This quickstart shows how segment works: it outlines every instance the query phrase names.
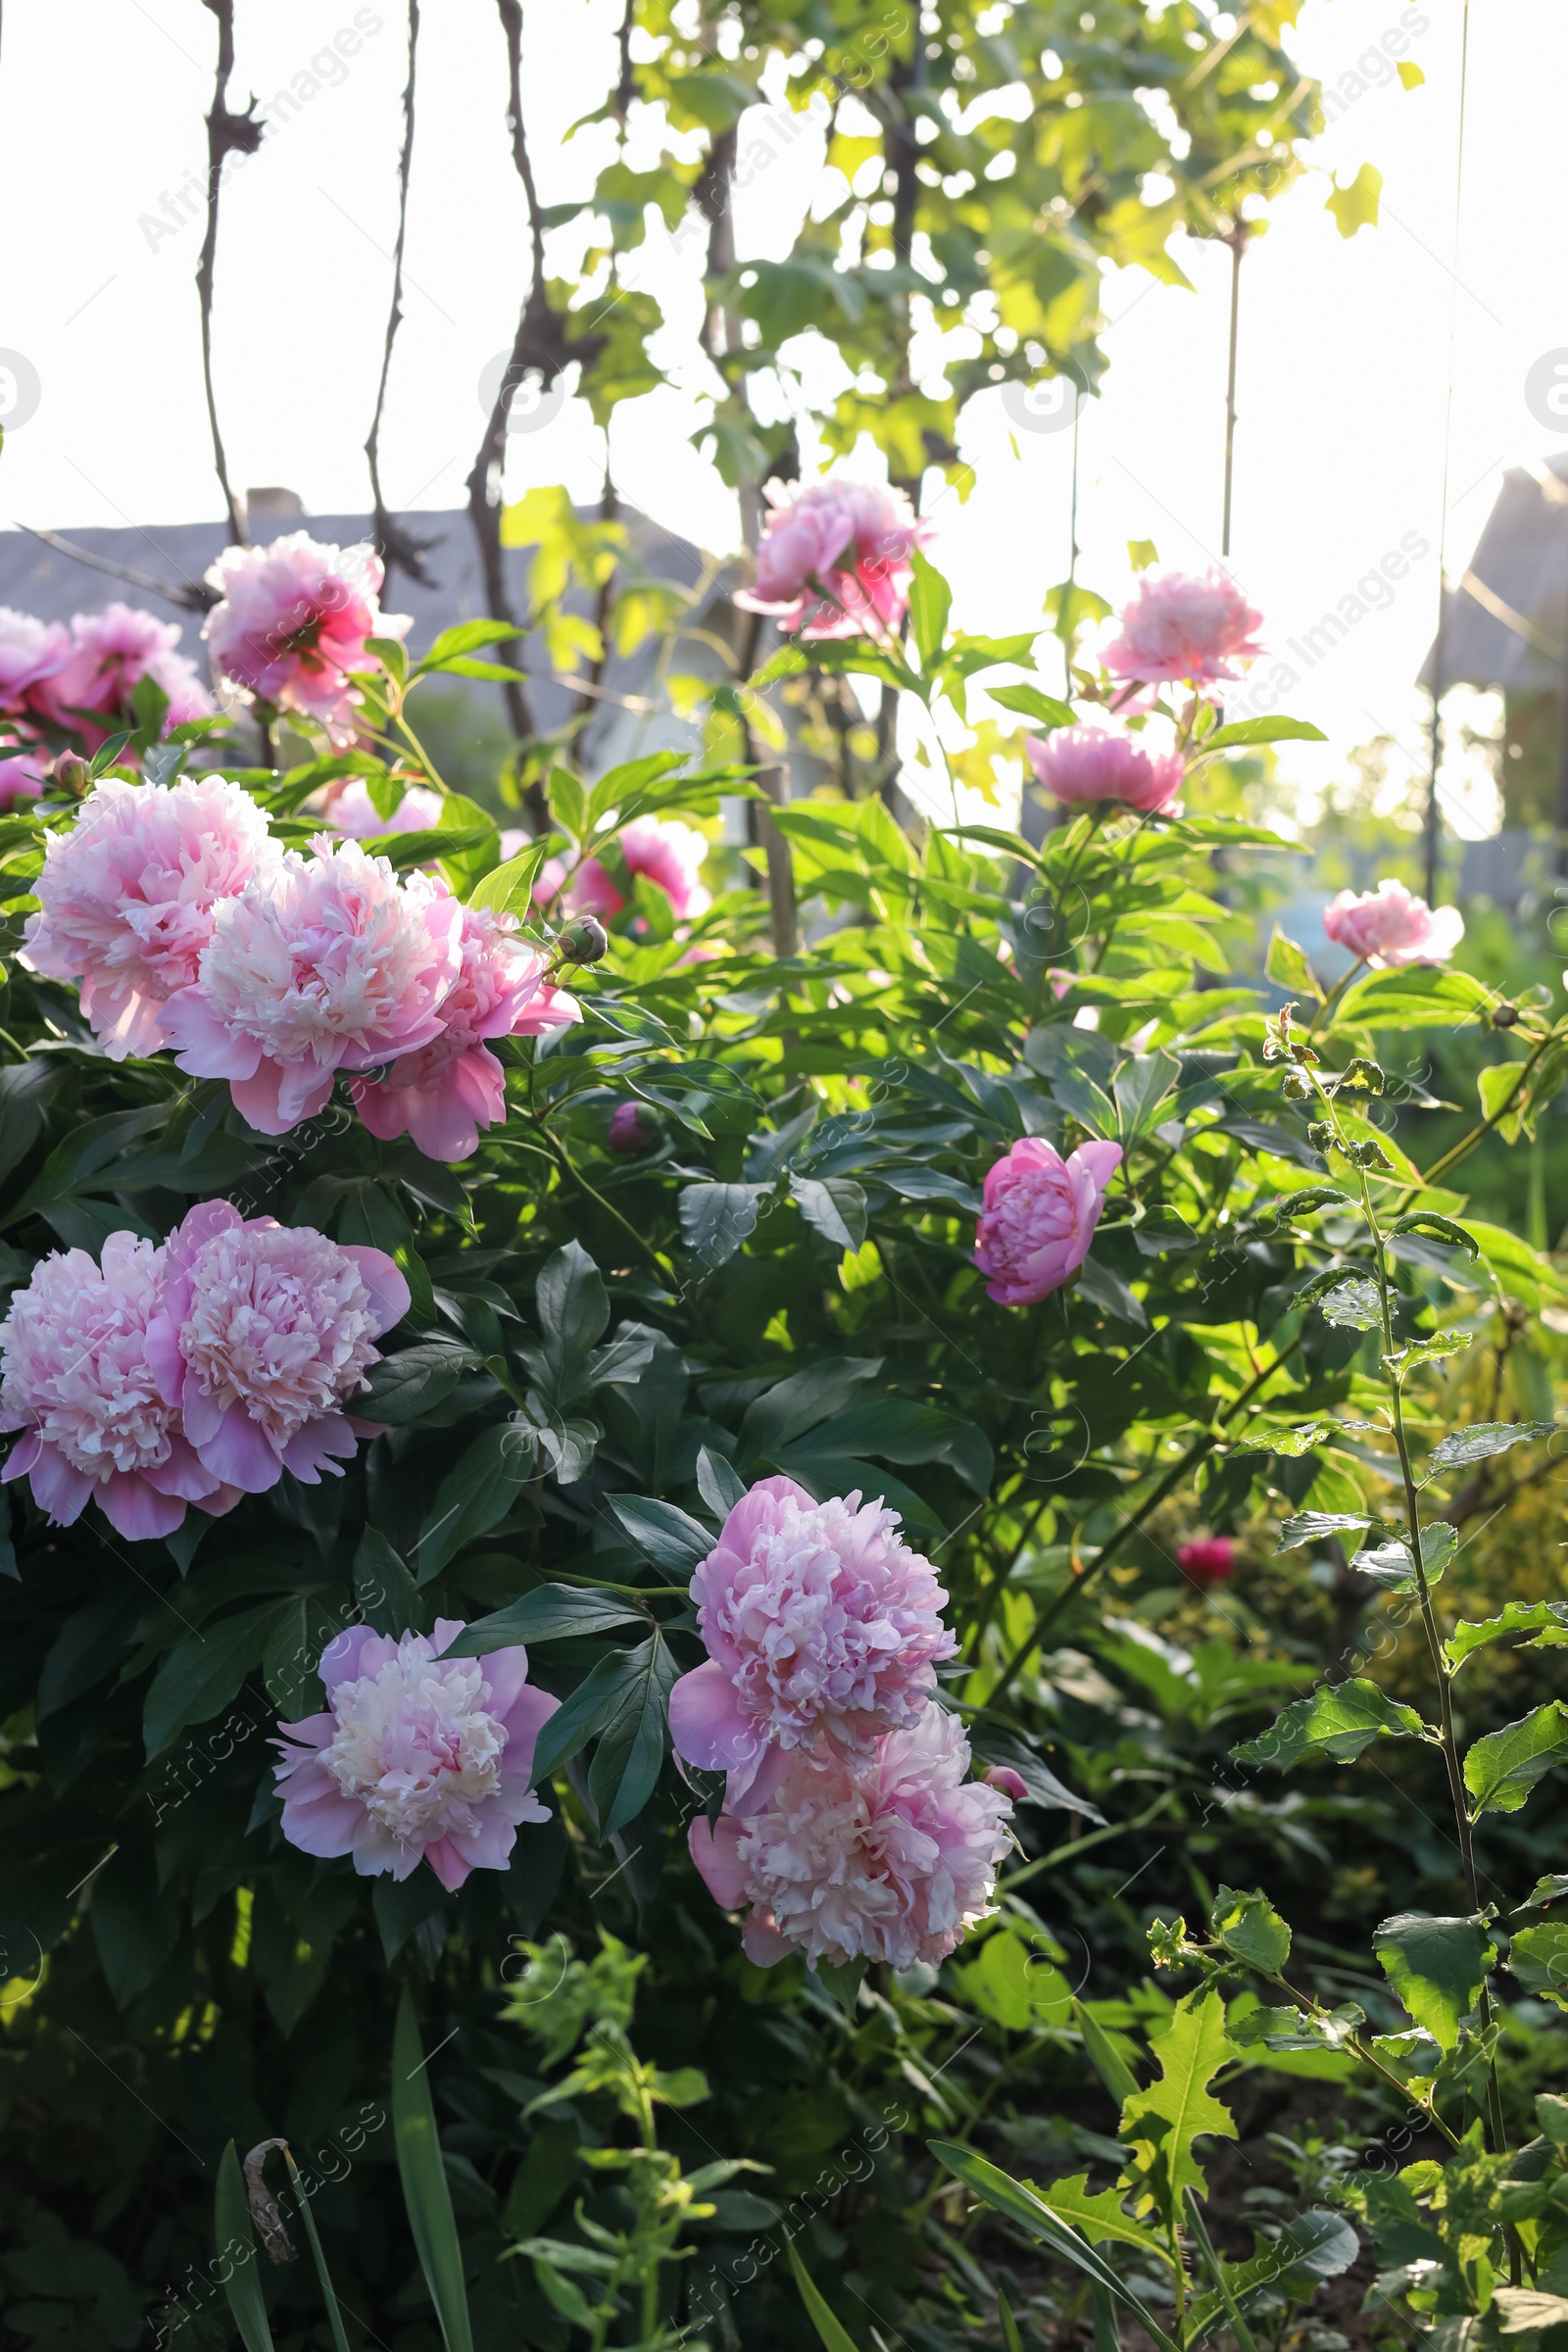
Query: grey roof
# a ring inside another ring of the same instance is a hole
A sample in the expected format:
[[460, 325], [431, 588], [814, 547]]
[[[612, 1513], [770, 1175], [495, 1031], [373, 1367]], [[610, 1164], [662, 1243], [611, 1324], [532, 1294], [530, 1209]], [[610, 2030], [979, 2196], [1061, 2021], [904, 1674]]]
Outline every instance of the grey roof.
[[[76, 529], [60, 535], [87, 554], [138, 573], [145, 584], [133, 584], [87, 565], [26, 531], [0, 530], [0, 604], [51, 620], [102, 610], [117, 601], [146, 608], [181, 625], [181, 650], [208, 674], [201, 612], [183, 609], [149, 583], [172, 590], [195, 587], [230, 538], [223, 523]], [[413, 513], [396, 518], [411, 536], [433, 543], [423, 562], [433, 584], [425, 588], [399, 569], [382, 592], [385, 610], [413, 614], [410, 647], [419, 652], [453, 622], [487, 615], [488, 609], [470, 518], [464, 511]], [[594, 772], [626, 755], [631, 737], [638, 752], [696, 746], [701, 731], [666, 711], [641, 709], [656, 681], [657, 649], [652, 640], [624, 659], [612, 650], [603, 682], [603, 718], [591, 724], [577, 748]], [[711, 559], [638, 514], [623, 509], [630, 557], [650, 575], [691, 588], [713, 575]], [[261, 541], [303, 527], [318, 540], [347, 547], [370, 537], [370, 517], [363, 514], [305, 516], [284, 493], [252, 493], [253, 535]], [[535, 635], [526, 641], [522, 665], [534, 681], [529, 698], [540, 733], [549, 734], [566, 722], [576, 700], [573, 688], [554, 682], [544, 643]], [[526, 612], [529, 550], [511, 549], [503, 557], [514, 612]], [[702, 675], [718, 667], [717, 656], [699, 643], [682, 650], [681, 666]], [[728, 578], [715, 578], [705, 607], [708, 629], [723, 628], [710, 605], [723, 598]], [[470, 689], [478, 697], [498, 701], [500, 686], [480, 683]]]
[[[1509, 467], [1467, 572], [1446, 601], [1442, 648], [1443, 687], [1459, 683], [1523, 692], [1562, 690], [1568, 648], [1568, 452], [1558, 452], [1539, 470]], [[1421, 668], [1417, 682], [1431, 689], [1437, 651], [1436, 641]]]

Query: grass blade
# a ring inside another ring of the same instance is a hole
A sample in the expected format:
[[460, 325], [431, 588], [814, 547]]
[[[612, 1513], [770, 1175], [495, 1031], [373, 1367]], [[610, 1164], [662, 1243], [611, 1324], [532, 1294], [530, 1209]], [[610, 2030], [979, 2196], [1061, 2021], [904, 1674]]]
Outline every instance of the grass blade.
[[858, 2352], [853, 2340], [838, 2320], [806, 2271], [792, 2240], [786, 2239], [786, 2250], [800, 2294], [826, 2352]]
[[235, 2325], [247, 2352], [275, 2352], [259, 2278], [257, 2250], [249, 2204], [235, 2143], [229, 2140], [219, 2165], [215, 2201], [215, 2230], [219, 2261], [228, 2260], [231, 2266], [222, 2285]]
[[420, 2265], [448, 2352], [474, 2352], [460, 2245], [439, 2144], [432, 2099], [411, 1990], [404, 1987], [394, 2034], [391, 2100], [396, 2151], [407, 2208]]
[[304, 2189], [291, 2152], [285, 2144], [284, 2157], [298, 2211], [304, 2226], [322, 2291], [328, 2320], [332, 2330], [335, 2352], [350, 2352], [340, 2314], [340, 2308], [324, 2258], [309, 2198]]

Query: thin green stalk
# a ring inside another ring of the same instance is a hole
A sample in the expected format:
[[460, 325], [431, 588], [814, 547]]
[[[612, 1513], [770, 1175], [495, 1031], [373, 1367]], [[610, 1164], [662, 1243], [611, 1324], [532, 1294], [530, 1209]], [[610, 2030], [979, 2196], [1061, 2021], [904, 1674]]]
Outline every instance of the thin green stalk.
[[570, 1159], [564, 1149], [547, 1129], [542, 1129], [562, 1167], [577, 1186], [622, 1228], [625, 1233], [652, 1261], [664, 1279], [677, 1287], [677, 1278], [671, 1265], [588, 1180]]
[[302, 2187], [300, 2176], [291, 2151], [285, 2143], [283, 2151], [286, 2166], [295, 2194], [296, 2207], [308, 2236], [316, 2269], [322, 2289], [336, 2352], [350, 2352], [336, 2296], [325, 2262], [309, 2198]]
[[[1537, 1042], [1524, 1062], [1519, 1065], [1519, 1077], [1506, 1099], [1499, 1105], [1426, 1172], [1421, 1190], [1431, 1190], [1447, 1170], [1468, 1155], [1501, 1120], [1509, 1115], [1534, 1066], [1548, 1047], [1556, 1041], [1556, 1030]], [[1415, 1194], [1407, 1188], [1406, 1200]]]
[[1305, 1033], [1309, 1042], [1321, 1022], [1344, 995], [1351, 982], [1364, 966], [1367, 959], [1363, 956], [1356, 959], [1320, 1004]]
[[1242, 2315], [1202, 2220], [1196, 2192], [1190, 2185], [1187, 2192], [1191, 2225], [1194, 2236], [1226, 2311], [1237, 2342], [1242, 2352], [1258, 2352], [1256, 2341]]

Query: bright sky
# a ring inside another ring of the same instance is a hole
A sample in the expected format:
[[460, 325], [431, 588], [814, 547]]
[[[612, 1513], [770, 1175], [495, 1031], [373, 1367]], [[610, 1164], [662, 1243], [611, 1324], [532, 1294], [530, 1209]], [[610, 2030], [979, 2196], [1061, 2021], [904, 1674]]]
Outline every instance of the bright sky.
[[[1307, 0], [1293, 41], [1301, 65], [1348, 102], [1245, 265], [1234, 569], [1266, 617], [1266, 642], [1284, 650], [1401, 549], [1409, 565], [1324, 655], [1281, 698], [1330, 734], [1330, 750], [1292, 750], [1289, 772], [1310, 786], [1337, 772], [1350, 747], [1386, 730], [1422, 762], [1421, 699], [1410, 687], [1435, 622], [1450, 342], [1453, 358], [1447, 548], [1450, 576], [1464, 566], [1505, 464], [1535, 463], [1568, 434], [1526, 399], [1531, 368], [1568, 342], [1568, 177], [1561, 169], [1561, 91], [1568, 86], [1568, 11], [1559, 0], [1473, 0], [1463, 217], [1452, 269], [1461, 0]], [[215, 31], [201, 0], [7, 0], [0, 69], [0, 203], [9, 221], [0, 363], [23, 388], [0, 466], [0, 525], [160, 524], [219, 514], [200, 384], [194, 270]], [[236, 484], [285, 483], [316, 513], [368, 507], [364, 439], [372, 409], [389, 282], [405, 45], [401, 0], [240, 0], [236, 100], [319, 83], [225, 192], [216, 328], [219, 400]], [[481, 376], [512, 339], [521, 265], [521, 206], [504, 133], [504, 54], [491, 0], [441, 0], [424, 8], [407, 300], [381, 446], [393, 505], [457, 507], [482, 422]], [[1135, 270], [1109, 282], [1106, 394], [1085, 412], [1080, 444], [1080, 576], [1118, 599], [1128, 586], [1127, 540], [1153, 538], [1162, 560], [1191, 567], [1218, 559], [1228, 256], [1201, 244], [1181, 253], [1197, 293], [1160, 288]], [[958, 585], [958, 618], [979, 629], [1026, 626], [1066, 563], [1071, 433], [1020, 430], [989, 393], [968, 409], [959, 437], [977, 477], [968, 503], [938, 491], [939, 558]], [[604, 158], [608, 131], [562, 138], [604, 90], [616, 0], [532, 0], [526, 9], [525, 108], [545, 202], [578, 194]], [[673, 529], [723, 552], [739, 541], [734, 501], [690, 446], [703, 371], [687, 364], [679, 387], [622, 407], [613, 429], [614, 469], [625, 496]], [[507, 490], [559, 480], [594, 496], [602, 450], [583, 404], [571, 401], [511, 443]], [[821, 146], [805, 131], [743, 193], [741, 253], [782, 253], [811, 190]], [[1382, 225], [1344, 242], [1324, 207], [1330, 168], [1345, 181], [1368, 159], [1385, 174]], [[694, 323], [702, 240], [675, 246], [650, 238], [645, 281]], [[1406, 93], [1380, 46], [1385, 34], [1427, 77]]]

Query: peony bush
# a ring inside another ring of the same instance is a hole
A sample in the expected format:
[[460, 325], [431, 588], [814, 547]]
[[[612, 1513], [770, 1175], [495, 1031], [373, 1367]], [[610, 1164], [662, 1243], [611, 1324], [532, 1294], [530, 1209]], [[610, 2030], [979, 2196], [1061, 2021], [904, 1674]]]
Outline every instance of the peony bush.
[[[1331, 2347], [1353, 2299], [1452, 2352], [1555, 2326], [1562, 2282], [1561, 1937], [1549, 1797], [1568, 1723], [1552, 1671], [1568, 1606], [1538, 1526], [1488, 1614], [1492, 1520], [1550, 1508], [1568, 1290], [1554, 1256], [1476, 1210], [1466, 1174], [1538, 1130], [1568, 1067], [1568, 1022], [1467, 966], [1463, 924], [1391, 876], [1327, 907], [1330, 968], [1258, 921], [1294, 852], [1238, 808], [1250, 761], [1304, 721], [1224, 719], [1264, 624], [1229, 578], [1148, 571], [1060, 699], [1041, 685], [1036, 633], [968, 636], [902, 494], [847, 474], [774, 488], [745, 608], [775, 626], [750, 676], [712, 698], [703, 761], [660, 751], [588, 778], [551, 751], [537, 833], [451, 790], [420, 748], [417, 694], [509, 631], [470, 621], [412, 656], [371, 554], [291, 538], [221, 559], [207, 639], [228, 707], [199, 710], [148, 631], [0, 621], [7, 757], [28, 770], [1, 825], [0, 1410], [11, 1535], [0, 1583], [6, 1907], [0, 2058], [13, 2148], [48, 2148], [40, 2181], [4, 2186], [25, 2278], [111, 2276], [159, 2341], [309, 2344], [347, 2322], [390, 2346], [605, 2346], [1066, 2343]], [[852, 674], [957, 728], [985, 693], [1055, 816], [1039, 838], [987, 814], [903, 829], [874, 790], [775, 803], [744, 851], [719, 840], [719, 803], [757, 800], [757, 746]], [[1475, 1116], [1457, 1122], [1421, 1078], [1430, 1047], [1487, 1038]]]

